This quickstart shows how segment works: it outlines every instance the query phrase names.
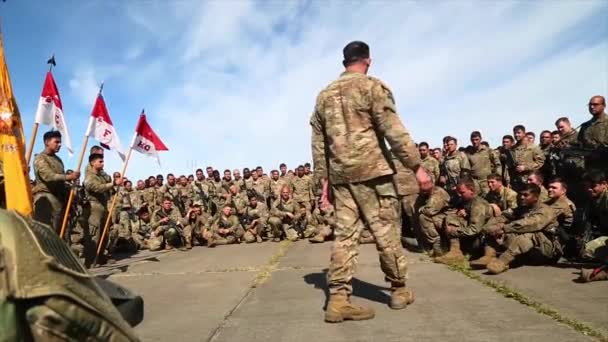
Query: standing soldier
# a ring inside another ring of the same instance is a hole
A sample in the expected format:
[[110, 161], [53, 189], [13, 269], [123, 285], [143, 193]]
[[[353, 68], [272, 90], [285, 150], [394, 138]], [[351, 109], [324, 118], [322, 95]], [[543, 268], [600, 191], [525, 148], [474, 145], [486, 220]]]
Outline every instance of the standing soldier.
[[155, 177], [151, 176], [148, 180], [148, 185], [144, 191], [144, 198], [151, 216], [160, 206], [162, 197], [159, 192], [157, 184], [157, 181]]
[[314, 195], [313, 190], [314, 186], [312, 181], [312, 177], [305, 174], [305, 169], [303, 165], [298, 166], [298, 171], [297, 176], [292, 179], [293, 189], [293, 199], [299, 204], [304, 205], [309, 213], [311, 213], [314, 199]]
[[179, 179], [179, 183], [177, 185], [179, 197], [181, 204], [185, 210], [189, 209], [195, 199], [194, 193], [193, 186], [183, 174]]
[[240, 172], [237, 168], [233, 170], [234, 184], [238, 186], [237, 187], [238, 191], [241, 192], [245, 193], [245, 189], [243, 177], [242, 177]]
[[527, 182], [529, 175], [542, 167], [545, 161], [545, 156], [537, 146], [529, 142], [527, 138], [526, 139], [525, 127], [521, 125], [518, 125], [513, 128], [514, 137], [517, 142], [510, 150], [510, 154], [507, 152], [507, 167], [509, 171], [511, 186], [515, 191], [519, 191]]
[[588, 105], [590, 114], [593, 116], [590, 120], [582, 124], [578, 136], [579, 144], [584, 148], [592, 150], [592, 153], [585, 159], [586, 169], [602, 170], [603, 171], [608, 170], [608, 116], [605, 111], [606, 103], [605, 98], [601, 96], [593, 96], [590, 100]]
[[325, 316], [325, 322], [340, 322], [344, 320], [372, 319], [376, 315], [372, 309], [351, 303], [352, 279], [359, 249], [359, 236], [366, 223], [375, 237], [382, 270], [391, 285], [391, 294], [390, 308], [403, 309], [414, 300], [412, 291], [406, 288], [407, 266], [399, 235], [399, 206], [392, 178], [394, 171], [385, 141], [389, 142], [394, 155], [407, 167], [415, 170], [418, 180], [423, 183], [430, 182], [430, 178], [420, 166], [419, 154], [408, 132], [399, 119], [392, 94], [387, 86], [379, 80], [366, 75], [371, 63], [368, 45], [359, 41], [348, 43], [343, 52], [346, 71], [319, 94], [311, 119], [312, 133], [312, 151], [316, 174], [323, 184], [323, 200], [327, 203], [327, 187], [329, 182], [336, 212], [337, 224], [328, 277], [330, 295]]
[[281, 189], [285, 186], [292, 188], [291, 181], [286, 177], [280, 178], [278, 170], [271, 170], [271, 178], [269, 186], [269, 201], [271, 206], [277, 200], [281, 197]]
[[501, 164], [501, 168], [499, 173], [502, 177], [504, 186], [508, 186], [511, 184], [510, 179], [509, 173], [508, 162], [512, 160], [512, 155], [510, 151], [515, 142], [513, 136], [509, 135], [502, 136], [502, 143], [498, 150], [499, 159]]
[[[114, 182], [105, 177], [104, 166], [104, 156], [100, 154], [91, 154], [89, 157], [89, 167], [85, 177], [84, 185], [87, 198], [89, 203], [88, 228], [88, 232], [84, 234], [87, 238], [85, 246], [85, 258], [87, 263], [93, 260], [98, 246], [100, 242], [100, 237], [103, 230], [108, 212], [107, 204], [111, 196], [111, 192], [114, 186]], [[119, 185], [122, 184], [122, 179], [115, 180]]]
[[43, 137], [45, 148], [41, 153], [36, 155], [34, 161], [34, 169], [36, 184], [33, 190], [34, 204], [34, 219], [47, 224], [58, 232], [61, 227], [63, 215], [63, 208], [67, 193], [66, 181], [78, 180], [80, 172], [74, 172], [68, 175], [64, 171], [64, 166], [62, 161], [57, 155], [61, 147], [61, 133], [58, 131], [50, 131], [45, 133]]
[[440, 164], [440, 173], [439, 184], [443, 186], [452, 197], [456, 197], [455, 187], [459, 183], [461, 178], [467, 178], [467, 176], [470, 171], [470, 165], [467, 156], [457, 148], [457, 139], [450, 136], [444, 137], [444, 145], [446, 150], [446, 154]]
[[472, 132], [470, 137], [472, 146], [467, 149], [467, 155], [471, 170], [471, 176], [477, 189], [479, 194], [483, 196], [489, 191], [486, 180], [488, 176], [500, 168], [500, 162], [495, 157], [491, 150], [482, 144], [482, 137], [479, 131]]
[[[577, 145], [577, 140], [578, 132], [574, 129], [573, 129], [569, 120], [567, 117], [562, 117], [556, 120], [555, 125], [559, 134], [559, 139], [558, 139], [560, 147], [573, 145]], [[553, 143], [553, 136], [552, 141]], [[552, 144], [556, 145], [555, 143]]]

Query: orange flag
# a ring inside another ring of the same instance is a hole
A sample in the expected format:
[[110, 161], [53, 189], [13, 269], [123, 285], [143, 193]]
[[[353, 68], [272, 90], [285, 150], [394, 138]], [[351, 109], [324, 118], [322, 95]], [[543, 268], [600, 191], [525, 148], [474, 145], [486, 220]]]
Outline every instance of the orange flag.
[[25, 165], [25, 141], [22, 123], [18, 107], [13, 92], [9, 74], [5, 59], [1, 33], [0, 31], [0, 165], [0, 169], [4, 175], [4, 184], [6, 196], [6, 207], [28, 216], [32, 214], [32, 202], [30, 184]]

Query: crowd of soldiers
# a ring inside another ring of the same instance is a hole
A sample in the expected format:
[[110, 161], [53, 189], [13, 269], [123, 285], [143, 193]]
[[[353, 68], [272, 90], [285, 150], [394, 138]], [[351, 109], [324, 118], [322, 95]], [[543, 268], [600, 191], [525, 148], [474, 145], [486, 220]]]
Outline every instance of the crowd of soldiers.
[[[436, 262], [449, 263], [469, 261], [472, 267], [485, 268], [491, 273], [505, 272], [515, 260], [550, 263], [562, 257], [572, 260], [608, 262], [608, 198], [606, 174], [608, 167], [608, 120], [603, 96], [594, 96], [588, 104], [592, 119], [575, 130], [566, 116], [555, 121], [556, 130], [541, 131], [538, 145], [535, 134], [519, 124], [513, 128], [513, 135], [504, 135], [501, 147], [491, 149], [478, 130], [471, 133], [469, 147], [458, 147], [458, 139], [448, 136], [443, 139], [443, 147], [431, 149], [426, 141], [417, 144], [423, 166], [433, 180], [433, 186], [419, 186], [412, 171], [393, 158], [394, 170], [393, 181], [401, 203], [403, 223], [402, 235], [415, 237], [419, 250], [428, 252]], [[34, 193], [35, 218], [60, 231], [69, 190], [77, 194], [70, 210], [66, 240], [89, 266], [95, 259], [96, 251], [115, 193], [116, 200], [109, 222], [109, 233], [103, 243], [102, 261], [119, 251], [189, 249], [196, 245], [212, 247], [216, 245], [304, 239], [317, 243], [331, 240], [335, 221], [333, 208], [320, 200], [322, 191], [320, 182], [314, 178], [309, 162], [290, 170], [283, 163], [268, 176], [261, 167], [219, 171], [210, 166], [191, 175], [160, 175], [133, 183], [116, 172], [111, 176], [104, 171], [104, 149], [98, 146], [92, 147], [81, 185], [79, 172], [66, 171], [57, 153], [61, 146], [61, 134], [55, 130], [44, 134], [45, 150], [36, 155], [34, 162]], [[583, 281], [607, 279], [604, 271], [582, 274]], [[360, 236], [360, 243], [374, 242], [373, 234], [366, 230]]]

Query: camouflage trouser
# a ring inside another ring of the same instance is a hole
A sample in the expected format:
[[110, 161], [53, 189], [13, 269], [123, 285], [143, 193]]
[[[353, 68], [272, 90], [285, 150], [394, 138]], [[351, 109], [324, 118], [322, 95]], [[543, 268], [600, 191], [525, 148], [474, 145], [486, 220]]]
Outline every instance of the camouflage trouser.
[[[107, 210], [105, 206], [96, 201], [90, 201], [89, 206], [85, 207], [85, 214], [87, 218], [87, 224], [84, 230], [84, 240], [85, 238], [84, 251], [85, 257], [88, 261], [92, 261], [96, 253], [107, 216]], [[103, 248], [101, 252], [103, 255]]]
[[556, 249], [552, 241], [548, 239], [544, 233], [540, 232], [533, 233], [525, 233], [521, 234], [507, 233], [504, 236], [504, 244], [507, 248], [507, 251], [513, 256], [523, 255], [534, 250], [536, 252], [546, 259], [554, 259], [556, 256]]
[[283, 234], [285, 234], [285, 237], [290, 240], [297, 240], [298, 236], [297, 232], [294, 227], [292, 223], [287, 220], [283, 220], [278, 217], [274, 216], [269, 218], [268, 222], [272, 229], [272, 233], [274, 238], [279, 238]]
[[47, 192], [40, 192], [34, 195], [34, 213], [33, 218], [38, 221], [47, 224], [59, 234], [63, 219], [63, 203], [55, 196]]
[[387, 279], [395, 287], [400, 287], [405, 285], [407, 273], [407, 264], [404, 251], [401, 245], [399, 228], [400, 224], [399, 205], [395, 189], [391, 177], [382, 177], [371, 180], [353, 184], [332, 185], [332, 190], [337, 222], [335, 230], [335, 239], [332, 250], [328, 278], [329, 290], [332, 295], [340, 293], [350, 296], [352, 292], [352, 279], [355, 269], [359, 252], [359, 236], [366, 225], [375, 237], [381, 268]]
[[585, 244], [583, 256], [596, 260], [603, 263], [608, 263], [608, 236], [602, 236], [593, 240], [592, 240]]
[[421, 214], [418, 215], [417, 221], [420, 226], [422, 234], [426, 243], [432, 245], [440, 241], [440, 236], [438, 230], [442, 229], [442, 226], [446, 216], [444, 213], [442, 213], [432, 216]]
[[221, 235], [217, 233], [212, 233], [212, 238], [211, 238], [215, 244], [216, 245], [221, 245], [239, 243], [240, 240], [244, 237], [245, 233], [244, 229], [239, 227], [232, 233], [224, 235]]

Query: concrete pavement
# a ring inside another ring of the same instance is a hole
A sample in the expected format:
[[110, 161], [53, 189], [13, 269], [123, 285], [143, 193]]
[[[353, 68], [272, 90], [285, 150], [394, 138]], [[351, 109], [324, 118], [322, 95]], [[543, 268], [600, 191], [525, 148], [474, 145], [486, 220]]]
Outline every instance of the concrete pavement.
[[515, 290], [536, 302], [551, 308], [571, 320], [570, 325], [558, 322], [548, 315], [540, 313], [534, 307], [521, 304], [479, 281], [470, 278], [443, 265], [434, 264], [423, 255], [408, 253], [410, 285], [415, 291], [416, 302], [405, 310], [393, 311], [387, 305], [390, 295], [378, 263], [377, 254], [373, 245], [363, 245], [354, 286], [355, 300], [376, 309], [376, 318], [370, 321], [327, 324], [323, 322], [323, 309], [326, 299], [325, 271], [328, 264], [331, 243], [316, 245], [302, 241], [295, 243], [267, 243], [249, 245], [221, 246], [215, 248], [197, 247], [187, 252], [150, 253], [138, 255], [136, 260], [124, 260], [111, 267], [95, 270], [143, 295], [145, 303], [145, 319], [136, 329], [143, 341], [264, 341], [419, 341], [423, 340], [462, 341], [592, 341], [597, 340], [578, 331], [572, 322], [580, 323], [606, 335], [608, 324], [608, 282], [584, 284], [574, 283], [573, 269], [544, 267], [522, 267], [494, 277], [481, 275]]

